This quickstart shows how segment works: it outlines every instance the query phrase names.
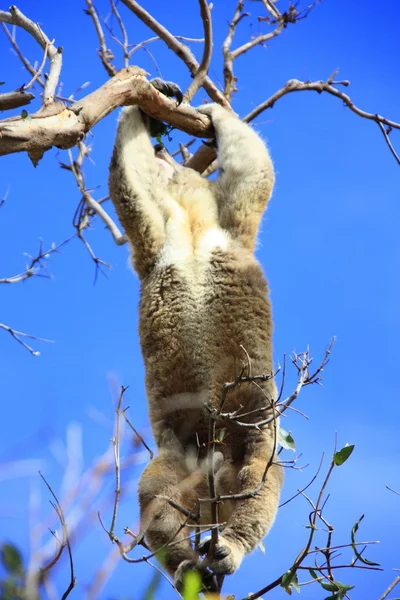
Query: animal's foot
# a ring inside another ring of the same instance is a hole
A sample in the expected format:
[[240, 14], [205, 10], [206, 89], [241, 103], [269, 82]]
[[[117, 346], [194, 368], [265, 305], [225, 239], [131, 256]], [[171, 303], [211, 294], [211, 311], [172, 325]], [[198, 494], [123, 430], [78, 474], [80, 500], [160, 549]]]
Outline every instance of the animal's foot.
[[[238, 570], [243, 558], [243, 551], [241, 547], [222, 535], [221, 534], [211, 556], [208, 560], [208, 566], [214, 573], [226, 575], [232, 574]], [[206, 537], [201, 543], [198, 548], [199, 554], [207, 554], [209, 550], [211, 541], [211, 537]]]
[[174, 584], [179, 593], [183, 590], [186, 575], [189, 571], [193, 571], [199, 573], [201, 583], [199, 591], [206, 592], [218, 592], [218, 587], [217, 582], [214, 574], [207, 569], [201, 569], [190, 560], [186, 560], [181, 562], [174, 576]]

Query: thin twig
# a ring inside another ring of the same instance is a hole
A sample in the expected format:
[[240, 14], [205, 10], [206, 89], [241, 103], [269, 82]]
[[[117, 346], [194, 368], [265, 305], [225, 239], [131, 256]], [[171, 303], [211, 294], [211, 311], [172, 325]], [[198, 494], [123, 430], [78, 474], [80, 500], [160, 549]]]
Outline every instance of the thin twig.
[[303, 493], [312, 485], [318, 476], [322, 466], [324, 458], [324, 454], [322, 454], [320, 462], [316, 472], [312, 478], [308, 483], [308, 484], [301, 489], [300, 489], [292, 496], [287, 500], [280, 504], [278, 508], [280, 508], [288, 504], [292, 501], [297, 497]]
[[129, 61], [130, 55], [128, 50], [129, 44], [128, 36], [126, 28], [122, 19], [116, 7], [114, 0], [110, 0], [112, 11], [116, 18], [120, 28], [122, 35], [123, 40], [122, 45], [123, 50], [124, 66], [126, 69], [129, 65]]
[[126, 415], [126, 411], [130, 408], [126, 407], [123, 411], [123, 416], [128, 425], [132, 430], [136, 436], [143, 445], [148, 452], [149, 454], [150, 460], [152, 460], [154, 456], [153, 452], [145, 441], [144, 439], [134, 427], [131, 422]]
[[[3, 30], [12, 46], [14, 51], [28, 72], [34, 77], [36, 73], [36, 70], [30, 62], [22, 53], [14, 37], [10, 32], [4, 23], [1, 23]], [[45, 82], [41, 77], [37, 77], [37, 81], [43, 89], [44, 88]]]
[[109, 532], [109, 536], [112, 542], [114, 539], [114, 533], [118, 509], [120, 495], [121, 491], [120, 474], [120, 420], [122, 411], [121, 408], [123, 397], [127, 389], [127, 387], [122, 386], [120, 393], [116, 410], [116, 424], [115, 435], [112, 439], [115, 463], [115, 470], [116, 484], [112, 519]]
[[385, 486], [386, 488], [387, 489], [397, 495], [400, 496], [400, 492], [398, 491], [397, 491], [386, 484]]
[[202, 59], [193, 80], [184, 95], [183, 100], [189, 104], [196, 93], [203, 84], [207, 75], [212, 55], [212, 45], [213, 41], [212, 32], [212, 23], [211, 12], [208, 4], [208, 0], [199, 0], [201, 19], [203, 24], [204, 36], [205, 41]]
[[[136, 52], [141, 49], [148, 44], [154, 42], [162, 40], [158, 35], [133, 45], [133, 48], [129, 52], [129, 56], [133, 55]], [[191, 38], [179, 35], [174, 35], [175, 38], [180, 41], [184, 41], [190, 43], [204, 43], [204, 38]]]
[[2, 329], [9, 332], [12, 337], [27, 350], [34, 356], [39, 356], [40, 352], [35, 350], [20, 337], [26, 337], [26, 338], [48, 343], [53, 343], [53, 340], [51, 340], [32, 335], [16, 330], [0, 322], [0, 329]]
[[114, 76], [117, 72], [117, 70], [111, 61], [114, 59], [112, 52], [107, 48], [104, 34], [97, 11], [92, 1], [93, 0], [86, 0], [87, 9], [86, 12], [92, 19], [98, 38], [100, 45], [100, 49], [98, 50], [98, 54], [104, 67], [106, 71], [109, 76]]
[[[296, 79], [291, 79], [284, 86], [264, 102], [254, 109], [244, 117], [243, 122], [250, 122], [265, 110], [273, 107], [276, 101], [282, 97], [290, 93], [300, 91], [315, 91], [319, 93], [326, 92], [342, 100], [345, 105], [353, 112], [359, 116], [368, 120], [371, 120], [378, 124], [390, 149], [396, 160], [400, 165], [400, 157], [395, 151], [391, 143], [389, 145], [389, 134], [392, 129], [400, 129], [400, 123], [395, 122], [380, 115], [366, 112], [355, 105], [349, 96], [345, 94], [331, 84], [348, 86], [350, 84], [348, 80], [342, 81], [331, 81], [329, 78], [327, 81], [303, 82]], [[388, 128], [386, 130], [383, 126]]]
[[12, 284], [21, 282], [35, 276], [38, 277], [48, 277], [50, 276], [42, 271], [47, 271], [45, 262], [52, 253], [58, 253], [61, 247], [68, 243], [72, 239], [77, 236], [74, 234], [58, 245], [52, 244], [51, 248], [45, 251], [43, 248], [43, 242], [41, 239], [40, 241], [38, 254], [34, 257], [27, 255], [31, 259], [29, 264], [24, 271], [16, 275], [9, 277], [0, 279], [0, 284]]
[[74, 572], [74, 567], [71, 547], [67, 528], [64, 513], [60, 503], [58, 499], [50, 485], [45, 478], [39, 470], [39, 474], [49, 490], [55, 501], [55, 505], [52, 501], [51, 503], [59, 518], [62, 527], [64, 544], [66, 545], [68, 551], [70, 567], [70, 582], [67, 589], [62, 596], [61, 600], [65, 600], [68, 596], [76, 584], [76, 578]]
[[245, 17], [249, 16], [249, 13], [243, 12], [244, 4], [244, 0], [238, 0], [235, 12], [232, 20], [229, 25], [228, 33], [226, 38], [222, 45], [222, 51], [224, 59], [224, 66], [223, 70], [224, 74], [224, 94], [227, 99], [230, 100], [233, 92], [236, 91], [235, 85], [236, 79], [233, 74], [233, 59], [231, 51], [231, 47], [238, 23]]
[[400, 575], [398, 575], [395, 579], [388, 587], [385, 591], [379, 598], [378, 600], [385, 600], [389, 594], [389, 593], [393, 591], [393, 590], [397, 585], [400, 581]]
[[[127, 236], [121, 232], [116, 224], [113, 220], [103, 208], [92, 196], [86, 187], [82, 167], [83, 159], [88, 156], [90, 152], [90, 147], [81, 142], [78, 145], [79, 152], [75, 161], [73, 158], [71, 150], [68, 150], [68, 154], [70, 163], [69, 167], [61, 163], [62, 168], [69, 168], [75, 177], [76, 182], [85, 202], [90, 209], [100, 217], [113, 237], [114, 241], [117, 245], [124, 245], [127, 241]], [[82, 221], [80, 218], [79, 221], [76, 225], [82, 232]]]
[[46, 43], [43, 57], [42, 62], [31, 79], [28, 83], [28, 84], [24, 85], [23, 89], [26, 90], [30, 88], [40, 76], [44, 68], [46, 61], [48, 53], [49, 45], [50, 44]]

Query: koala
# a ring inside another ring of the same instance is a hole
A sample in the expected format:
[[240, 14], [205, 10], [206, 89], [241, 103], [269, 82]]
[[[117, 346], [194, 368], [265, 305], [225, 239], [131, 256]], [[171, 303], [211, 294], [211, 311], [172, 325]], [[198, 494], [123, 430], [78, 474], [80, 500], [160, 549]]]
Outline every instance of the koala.
[[[271, 414], [277, 391], [273, 380], [240, 382], [226, 394], [222, 412], [243, 415], [240, 420], [250, 426], [238, 425], [234, 419], [217, 420], [213, 464], [216, 496], [257, 493], [245, 499], [228, 499], [218, 502], [218, 522], [221, 526], [218, 542], [211, 553], [208, 538], [195, 548], [189, 538], [195, 522], [169, 503], [168, 498], [191, 514], [200, 508], [198, 524], [211, 524], [208, 478], [207, 459], [210, 455], [210, 419], [221, 407], [222, 387], [242, 373], [244, 362], [253, 375], [273, 372], [272, 347], [272, 316], [267, 284], [254, 250], [259, 224], [274, 185], [274, 170], [266, 146], [253, 129], [219, 105], [209, 104], [197, 109], [211, 118], [216, 134], [219, 175], [216, 181], [207, 180], [195, 171], [155, 153], [149, 134], [149, 120], [136, 105], [126, 108], [121, 113], [110, 167], [109, 184], [110, 196], [131, 244], [133, 265], [140, 280], [139, 333], [146, 374], [146, 390], [150, 420], [158, 454], [144, 470], [139, 485], [141, 528], [152, 551], [162, 549], [162, 561], [179, 590], [186, 568], [200, 569], [205, 564], [209, 574], [232, 574], [238, 569], [244, 556], [253, 550], [268, 532], [275, 518], [283, 479], [282, 468], [273, 458], [276, 446], [273, 421], [259, 428], [251, 426]], [[264, 485], [260, 486], [266, 465], [270, 463]], [[208, 552], [206, 563], [200, 558]]]

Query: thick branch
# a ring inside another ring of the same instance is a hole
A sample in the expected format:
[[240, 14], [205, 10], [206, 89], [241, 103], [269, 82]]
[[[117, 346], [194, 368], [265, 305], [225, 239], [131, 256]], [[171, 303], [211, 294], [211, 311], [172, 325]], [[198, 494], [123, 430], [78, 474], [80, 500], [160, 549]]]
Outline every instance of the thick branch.
[[0, 94], [0, 111], [7, 110], [20, 107], [29, 104], [35, 96], [33, 94], [18, 90], [18, 91], [11, 92]]
[[193, 107], [183, 104], [178, 108], [175, 102], [157, 91], [147, 80], [145, 71], [137, 67], [130, 67], [122, 70], [96, 91], [68, 107], [61, 103], [52, 104], [53, 110], [43, 110], [27, 118], [15, 117], [0, 122], [0, 155], [26, 151], [36, 166], [45, 151], [54, 146], [61, 148], [70, 148], [77, 144], [95, 124], [119, 106], [138, 104], [147, 115], [164, 121], [194, 136], [210, 138], [215, 134], [208, 116], [199, 114]]

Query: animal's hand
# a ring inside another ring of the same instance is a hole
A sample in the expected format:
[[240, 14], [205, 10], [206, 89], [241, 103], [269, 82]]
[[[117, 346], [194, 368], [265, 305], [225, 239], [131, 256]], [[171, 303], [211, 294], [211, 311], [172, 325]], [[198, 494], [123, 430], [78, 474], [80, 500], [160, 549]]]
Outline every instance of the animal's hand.
[[169, 97], [173, 97], [177, 100], [177, 104], [180, 105], [183, 99], [183, 94], [181, 90], [178, 85], [173, 82], [164, 81], [163, 79], [159, 78], [155, 78], [150, 81], [151, 85], [160, 92], [165, 95]]
[[220, 105], [215, 103], [211, 103], [207, 104], [204, 104], [196, 108], [197, 111], [210, 117], [212, 121], [219, 118], [229, 118], [236, 117], [235, 113], [227, 110]]

